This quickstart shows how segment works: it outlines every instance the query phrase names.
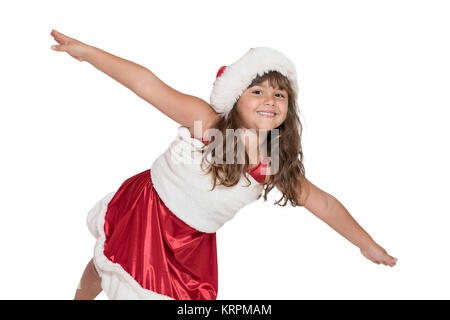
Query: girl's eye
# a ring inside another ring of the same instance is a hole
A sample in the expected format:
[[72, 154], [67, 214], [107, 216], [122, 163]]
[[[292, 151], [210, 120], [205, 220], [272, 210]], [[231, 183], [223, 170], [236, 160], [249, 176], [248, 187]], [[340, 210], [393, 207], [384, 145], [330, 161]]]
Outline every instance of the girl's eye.
[[[263, 92], [260, 90], [256, 90], [252, 91], [252, 93], [254, 93]], [[278, 93], [276, 94], [281, 96], [281, 98], [284, 98], [284, 95], [280, 93]]]

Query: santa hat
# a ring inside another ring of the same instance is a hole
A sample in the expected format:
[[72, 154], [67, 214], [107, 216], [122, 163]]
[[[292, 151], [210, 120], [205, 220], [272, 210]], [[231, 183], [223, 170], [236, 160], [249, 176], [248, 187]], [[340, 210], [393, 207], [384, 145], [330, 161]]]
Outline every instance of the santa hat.
[[217, 113], [222, 117], [227, 117], [229, 113], [240, 96], [248, 87], [256, 76], [261, 76], [265, 73], [271, 71], [277, 71], [284, 75], [289, 80], [294, 91], [298, 93], [297, 77], [295, 65], [285, 55], [278, 51], [268, 47], [255, 47], [246, 52], [242, 57], [230, 65], [221, 67], [217, 73], [210, 97], [210, 103]]

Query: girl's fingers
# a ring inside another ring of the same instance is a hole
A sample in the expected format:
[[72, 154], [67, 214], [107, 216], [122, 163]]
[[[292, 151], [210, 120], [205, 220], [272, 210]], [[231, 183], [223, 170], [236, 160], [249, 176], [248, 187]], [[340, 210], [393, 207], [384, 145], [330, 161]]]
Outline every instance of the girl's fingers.
[[51, 48], [52, 49], [55, 51], [66, 51], [66, 46], [64, 45], [52, 45]]
[[388, 261], [390, 263], [396, 263], [398, 259], [395, 258], [391, 256], [388, 256], [387, 262]]
[[68, 41], [69, 38], [63, 34], [53, 29], [51, 33], [51, 34], [58, 43], [63, 44]]
[[390, 257], [384, 261], [383, 260], [383, 264], [388, 265], [386, 266], [391, 266], [391, 267], [395, 265], [398, 259], [391, 257]]
[[65, 35], [53, 29], [51, 33], [51, 35], [59, 37], [65, 37]]

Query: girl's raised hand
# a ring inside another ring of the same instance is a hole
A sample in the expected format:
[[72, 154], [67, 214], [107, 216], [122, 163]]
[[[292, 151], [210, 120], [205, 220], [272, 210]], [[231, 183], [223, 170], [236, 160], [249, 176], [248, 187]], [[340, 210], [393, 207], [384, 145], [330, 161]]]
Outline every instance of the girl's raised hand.
[[398, 259], [393, 257], [388, 254], [387, 254], [386, 250], [377, 244], [375, 244], [367, 248], [361, 249], [360, 248], [361, 253], [368, 259], [377, 264], [383, 264], [392, 267], [395, 265]]
[[84, 61], [84, 55], [88, 46], [88, 45], [77, 40], [69, 37], [53, 29], [51, 32], [51, 35], [59, 45], [52, 45], [51, 48], [56, 51], [61, 51], [66, 52], [74, 58], [80, 61]]

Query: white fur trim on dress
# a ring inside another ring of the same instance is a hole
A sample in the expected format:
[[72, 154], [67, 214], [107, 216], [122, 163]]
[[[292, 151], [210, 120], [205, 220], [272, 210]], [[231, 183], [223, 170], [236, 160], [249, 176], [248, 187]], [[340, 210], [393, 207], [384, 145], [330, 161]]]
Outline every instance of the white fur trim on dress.
[[222, 75], [216, 78], [210, 97], [210, 103], [215, 110], [220, 116], [227, 117], [234, 104], [250, 84], [253, 79], [258, 75], [262, 76], [266, 72], [271, 70], [278, 71], [289, 79], [294, 91], [298, 93], [297, 75], [295, 66], [291, 60], [282, 53], [274, 49], [267, 47], [256, 47], [251, 49], [238, 60], [226, 67]]
[[202, 142], [192, 137], [188, 128], [181, 126], [178, 130], [178, 135], [166, 151], [155, 160], [151, 167], [151, 178], [155, 189], [166, 206], [179, 218], [187, 224], [200, 231], [207, 233], [214, 233], [225, 223], [234, 217], [240, 209], [258, 199], [264, 187], [250, 175], [246, 174], [250, 181], [250, 186], [243, 176], [238, 184], [232, 187], [226, 187], [222, 185], [217, 185], [212, 192], [212, 184], [211, 174], [206, 175], [201, 169], [200, 165], [202, 158], [202, 153], [197, 148], [204, 146]]
[[108, 204], [116, 192], [111, 192], [95, 204], [93, 208], [89, 212], [87, 218], [87, 225], [89, 230], [97, 240], [94, 249], [94, 265], [101, 278], [101, 285], [108, 298], [114, 300], [175, 300], [172, 298], [144, 288], [127, 272], [123, 268], [120, 264], [111, 262], [104, 254], [104, 245], [106, 237], [104, 231], [105, 216]]

